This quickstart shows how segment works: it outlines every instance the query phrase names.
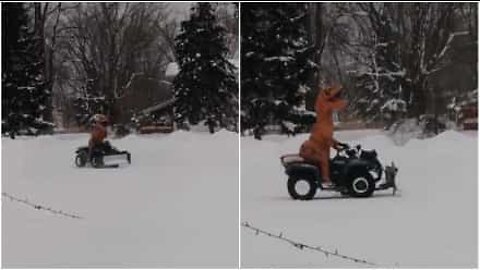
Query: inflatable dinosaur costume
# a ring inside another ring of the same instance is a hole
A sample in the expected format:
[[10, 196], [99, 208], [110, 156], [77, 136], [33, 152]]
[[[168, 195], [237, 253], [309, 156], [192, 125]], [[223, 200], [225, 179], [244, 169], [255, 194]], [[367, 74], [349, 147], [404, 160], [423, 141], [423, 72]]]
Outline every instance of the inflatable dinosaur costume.
[[316, 164], [320, 167], [322, 178], [322, 186], [332, 186], [332, 182], [330, 180], [329, 161], [330, 157], [330, 147], [334, 147], [336, 150], [340, 146], [345, 146], [333, 138], [333, 132], [334, 128], [332, 114], [333, 116], [333, 111], [338, 111], [344, 109], [347, 105], [346, 101], [341, 99], [340, 95], [342, 88], [341, 86], [334, 86], [321, 90], [319, 94], [318, 94], [315, 106], [316, 114], [316, 122], [313, 127], [309, 139], [303, 143], [300, 149], [300, 156], [305, 159]]

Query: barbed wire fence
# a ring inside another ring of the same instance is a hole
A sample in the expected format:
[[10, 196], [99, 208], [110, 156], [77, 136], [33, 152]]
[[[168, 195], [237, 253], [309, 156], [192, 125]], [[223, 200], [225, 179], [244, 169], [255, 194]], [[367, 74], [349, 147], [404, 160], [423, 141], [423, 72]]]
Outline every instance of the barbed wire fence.
[[40, 210], [49, 212], [54, 214], [76, 219], [82, 219], [84, 218], [78, 215], [69, 213], [62, 210], [57, 210], [50, 207], [43, 206], [35, 203], [33, 203], [26, 199], [21, 199], [11, 195], [5, 192], [2, 192], [2, 197], [6, 198], [19, 203], [27, 205], [37, 210]]
[[241, 226], [245, 228], [255, 232], [255, 236], [260, 234], [276, 239], [286, 242], [301, 250], [310, 250], [322, 253], [328, 258], [330, 256], [339, 258], [353, 262], [370, 266], [371, 267], [378, 267], [395, 268], [400, 267], [396, 263], [394, 267], [381, 265], [377, 263], [364, 259], [354, 257], [346, 255], [341, 253], [336, 248], [334, 251], [323, 248], [319, 246], [314, 246], [299, 242], [288, 238], [283, 235], [283, 233], [275, 234], [251, 225], [247, 222], [242, 222]]

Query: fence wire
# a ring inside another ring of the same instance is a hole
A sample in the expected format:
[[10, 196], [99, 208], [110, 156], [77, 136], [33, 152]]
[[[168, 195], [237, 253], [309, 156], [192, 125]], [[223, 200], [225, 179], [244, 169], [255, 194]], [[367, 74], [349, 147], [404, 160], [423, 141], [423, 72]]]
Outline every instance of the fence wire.
[[[319, 246], [314, 246], [302, 243], [288, 238], [283, 235], [283, 233], [275, 234], [250, 225], [248, 222], [244, 222], [240, 225], [254, 232], [256, 236], [260, 234], [273, 238], [286, 242], [301, 250], [305, 250], [306, 249], [311, 250], [322, 253], [328, 258], [330, 256], [339, 258], [361, 264], [367, 265], [371, 267], [385, 267], [378, 264], [368, 260], [354, 257], [346, 255], [341, 253], [336, 248], [334, 251], [323, 248]], [[395, 267], [399, 267], [396, 264]]]
[[21, 199], [11, 195], [5, 192], [2, 192], [2, 196], [16, 202], [27, 205], [37, 210], [40, 210], [49, 212], [55, 214], [60, 215], [71, 218], [78, 219], [83, 219], [83, 217], [73, 214], [61, 210], [57, 210], [49, 207], [44, 206], [34, 203], [31, 202], [26, 199]]

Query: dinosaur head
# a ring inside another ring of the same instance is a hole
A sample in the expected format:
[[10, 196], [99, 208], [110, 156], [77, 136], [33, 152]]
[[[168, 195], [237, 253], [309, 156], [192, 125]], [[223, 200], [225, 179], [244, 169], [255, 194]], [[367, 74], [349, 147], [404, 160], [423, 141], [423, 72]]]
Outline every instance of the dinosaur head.
[[332, 101], [337, 99], [341, 99], [342, 88], [343, 87], [339, 85], [335, 85], [326, 88], [321, 91], [321, 93], [324, 97], [327, 100]]
[[323, 106], [330, 108], [334, 110], [341, 110], [345, 108], [346, 106], [346, 102], [342, 97], [342, 86], [340, 85], [335, 85], [321, 90], [320, 95], [320, 99]]

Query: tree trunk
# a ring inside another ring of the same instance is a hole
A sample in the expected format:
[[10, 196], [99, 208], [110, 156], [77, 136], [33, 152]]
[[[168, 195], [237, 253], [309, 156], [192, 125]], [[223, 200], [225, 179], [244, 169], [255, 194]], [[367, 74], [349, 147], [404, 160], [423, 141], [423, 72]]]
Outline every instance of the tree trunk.
[[321, 57], [323, 46], [324, 39], [323, 18], [323, 3], [309, 3], [310, 8], [309, 9], [307, 24], [306, 28], [309, 34], [310, 39], [310, 43], [314, 46], [315, 50], [312, 61], [317, 65], [316, 69], [312, 71], [309, 82], [309, 86], [311, 90], [306, 94], [305, 100], [306, 104], [306, 108], [312, 110], [314, 106], [314, 103], [318, 89], [318, 86], [320, 82], [320, 77]]
[[412, 104], [411, 103], [412, 108], [413, 109], [409, 110], [410, 116], [411, 117], [418, 117], [426, 113], [426, 104], [428, 96], [428, 94], [424, 88], [421, 84], [414, 84], [411, 90], [412, 92], [413, 97]]
[[53, 82], [49, 75], [48, 65], [46, 64], [45, 41], [45, 34], [44, 32], [46, 12], [48, 5], [46, 2], [43, 11], [42, 8], [41, 3], [34, 3], [34, 28], [36, 43], [36, 47], [38, 59], [42, 62], [41, 68], [43, 69], [43, 73], [45, 85], [45, 89], [46, 89], [50, 92], [50, 96], [48, 97], [45, 105], [46, 107], [42, 115], [44, 120], [50, 122], [53, 120], [52, 109], [52, 99], [51, 95]]

